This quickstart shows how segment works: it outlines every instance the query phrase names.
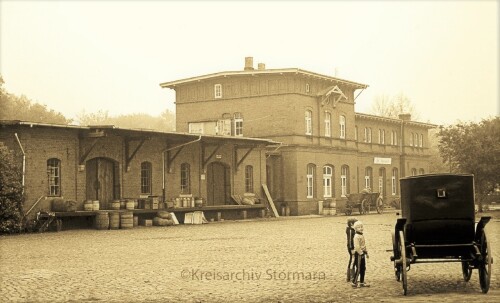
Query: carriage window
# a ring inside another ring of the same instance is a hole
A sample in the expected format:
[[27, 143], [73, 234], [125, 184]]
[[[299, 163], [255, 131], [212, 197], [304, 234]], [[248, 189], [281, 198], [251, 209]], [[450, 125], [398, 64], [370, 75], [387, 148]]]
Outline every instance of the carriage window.
[[52, 158], [47, 161], [47, 168], [48, 184], [49, 196], [59, 196], [61, 195], [60, 182], [61, 182], [60, 177], [61, 161], [60, 160], [55, 158]]
[[253, 167], [249, 165], [245, 167], [245, 192], [249, 193], [253, 193], [254, 192], [253, 185]]
[[323, 196], [326, 197], [332, 197], [332, 184], [333, 168], [330, 166], [324, 166], [323, 169], [323, 181], [324, 191]]
[[441, 188], [443, 189], [437, 189], [437, 197], [440, 198], [446, 198], [446, 189]]
[[180, 184], [181, 188], [181, 193], [189, 193], [191, 192], [190, 187], [190, 166], [188, 163], [184, 163], [182, 164], [181, 165], [181, 182]]
[[315, 165], [313, 164], [308, 164], [307, 167], [307, 177], [306, 175], [307, 183], [307, 198], [313, 198], [314, 196], [314, 183]]
[[142, 162], [141, 165], [141, 194], [151, 194], [152, 192], [152, 164], [149, 162]]

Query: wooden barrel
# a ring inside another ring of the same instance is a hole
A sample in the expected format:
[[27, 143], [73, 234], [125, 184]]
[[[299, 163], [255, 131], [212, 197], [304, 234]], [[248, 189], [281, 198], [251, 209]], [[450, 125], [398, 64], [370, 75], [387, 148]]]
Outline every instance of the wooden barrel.
[[83, 208], [84, 206], [84, 211], [92, 211], [93, 209], [93, 204], [92, 200], [88, 200], [84, 201], [84, 203]]
[[111, 209], [114, 210], [119, 210], [120, 208], [120, 200], [113, 200], [111, 203]]
[[135, 201], [133, 200], [128, 200], [127, 199], [125, 208], [128, 210], [133, 210], [135, 206]]
[[95, 211], [99, 210], [99, 201], [97, 200], [95, 200], [92, 202], [93, 206], [92, 210]]
[[133, 213], [131, 212], [122, 212], [121, 214], [120, 223], [120, 227], [123, 229], [128, 229], [133, 228]]
[[109, 215], [109, 225], [110, 229], [115, 230], [120, 228], [120, 213], [118, 212], [110, 212]]
[[95, 219], [95, 223], [96, 229], [101, 230], [107, 230], [109, 227], [109, 219], [108, 212], [98, 212], [96, 215]]

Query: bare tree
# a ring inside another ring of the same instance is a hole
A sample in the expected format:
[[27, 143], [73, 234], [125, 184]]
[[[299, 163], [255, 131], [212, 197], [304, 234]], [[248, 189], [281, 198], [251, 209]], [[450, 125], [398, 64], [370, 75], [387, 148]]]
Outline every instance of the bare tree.
[[402, 93], [400, 93], [392, 97], [385, 94], [381, 95], [375, 97], [374, 103], [372, 104], [371, 113], [375, 115], [392, 118], [398, 118], [399, 114], [411, 114], [413, 120], [419, 120], [420, 114], [416, 110], [415, 106], [412, 104], [411, 99]]

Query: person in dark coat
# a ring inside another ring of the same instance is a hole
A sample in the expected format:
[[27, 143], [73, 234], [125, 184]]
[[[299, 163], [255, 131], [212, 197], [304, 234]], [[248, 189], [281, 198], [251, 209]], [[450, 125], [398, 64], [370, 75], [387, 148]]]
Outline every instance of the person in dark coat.
[[349, 260], [347, 270], [347, 282], [349, 282], [353, 279], [355, 269], [354, 268], [353, 258], [354, 244], [353, 240], [355, 235], [355, 231], [353, 227], [354, 223], [358, 221], [357, 218], [353, 217], [349, 217], [347, 220], [346, 234], [347, 238], [347, 249], [349, 256]]

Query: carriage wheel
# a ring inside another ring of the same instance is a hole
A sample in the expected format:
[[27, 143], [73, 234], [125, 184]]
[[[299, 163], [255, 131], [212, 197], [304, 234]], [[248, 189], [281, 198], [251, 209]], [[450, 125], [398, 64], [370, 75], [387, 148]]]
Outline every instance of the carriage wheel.
[[404, 235], [403, 231], [399, 231], [399, 248], [401, 259], [401, 280], [403, 288], [403, 292], [405, 296], [407, 293], [407, 266], [406, 251]]
[[376, 210], [378, 214], [381, 214], [383, 211], [383, 199], [380, 197], [379, 196], [376, 202]]
[[397, 264], [396, 259], [397, 261], [400, 257], [398, 249], [398, 245], [396, 242], [396, 238], [395, 231], [391, 231], [392, 241], [393, 247], [393, 251], [394, 257], [393, 255], [394, 261], [393, 260], [394, 265], [394, 269], [396, 281], [399, 282], [400, 280], [401, 271], [400, 266]]
[[469, 262], [465, 261], [462, 261], [462, 270], [464, 281], [467, 282], [470, 280], [472, 273], [472, 268], [468, 265], [470, 265]]
[[367, 213], [367, 211], [369, 212], [368, 206], [367, 204], [367, 200], [365, 199], [363, 199], [360, 204], [359, 209], [360, 214], [362, 214], [362, 215]]
[[480, 285], [483, 293], [487, 293], [489, 289], [490, 284], [491, 272], [492, 257], [491, 253], [491, 249], [488, 245], [486, 234], [483, 229], [481, 237], [481, 258], [479, 266], [479, 275]]

